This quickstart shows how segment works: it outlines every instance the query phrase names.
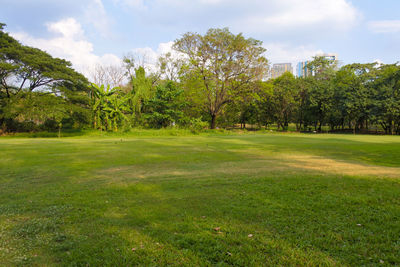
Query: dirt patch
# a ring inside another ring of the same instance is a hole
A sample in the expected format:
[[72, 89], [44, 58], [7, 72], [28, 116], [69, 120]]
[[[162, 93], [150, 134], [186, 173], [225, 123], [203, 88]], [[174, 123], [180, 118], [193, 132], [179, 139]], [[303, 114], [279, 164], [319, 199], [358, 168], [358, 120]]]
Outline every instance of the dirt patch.
[[400, 168], [389, 167], [372, 165], [361, 164], [342, 161], [317, 156], [307, 155], [291, 155], [287, 157], [287, 165], [291, 167], [316, 171], [326, 173], [330, 173], [346, 175], [355, 176], [376, 176], [396, 178], [400, 178]]
[[128, 185], [134, 183], [138, 183], [146, 179], [160, 179], [164, 180], [173, 179], [181, 177], [194, 178], [205, 178], [219, 176], [229, 176], [233, 177], [239, 175], [255, 176], [284, 173], [287, 175], [296, 174], [300, 172], [305, 172], [342, 175], [371, 177], [394, 178], [400, 178], [400, 168], [388, 167], [355, 163], [317, 156], [304, 154], [298, 154], [266, 155], [262, 156], [262, 153], [252, 154], [253, 155], [246, 154], [242, 161], [223, 161], [194, 163], [190, 163], [186, 165], [170, 163], [158, 163], [142, 165], [131, 165], [105, 169], [96, 173], [95, 177], [102, 180], [108, 184]]

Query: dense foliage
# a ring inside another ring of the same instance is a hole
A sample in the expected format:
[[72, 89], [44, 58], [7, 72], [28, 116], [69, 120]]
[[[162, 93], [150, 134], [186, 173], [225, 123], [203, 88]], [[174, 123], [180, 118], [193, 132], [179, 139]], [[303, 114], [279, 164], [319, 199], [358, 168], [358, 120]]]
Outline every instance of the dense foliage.
[[84, 76], [71, 68], [71, 63], [62, 59], [54, 58], [47, 53], [36, 48], [25, 46], [20, 43], [3, 31], [4, 24], [0, 24], [0, 124], [3, 131], [23, 131], [60, 129], [63, 123], [69, 127], [81, 128], [90, 121], [89, 102], [87, 80]]
[[263, 128], [275, 127], [279, 130], [287, 131], [290, 125], [298, 131], [382, 132], [388, 134], [400, 134], [400, 66], [396, 64], [387, 65], [369, 64], [351, 64], [339, 68], [335, 63], [318, 56], [307, 66], [313, 74], [306, 78], [299, 78], [287, 73], [275, 79], [267, 79], [268, 62], [264, 55], [265, 50], [260, 41], [233, 34], [227, 29], [211, 29], [204, 35], [188, 32], [174, 42], [175, 53], [160, 56], [158, 70], [148, 68], [132, 56], [125, 56], [123, 70], [112, 67], [96, 68], [101, 71], [91, 80], [106, 84], [89, 84], [85, 77], [72, 69], [70, 63], [62, 59], [54, 58], [41, 50], [23, 45], [3, 31], [4, 24], [0, 24], [0, 121], [2, 132], [50, 130], [59, 130], [63, 128], [92, 128], [107, 131], [126, 130], [137, 126], [154, 128], [171, 127], [192, 127], [199, 131], [207, 125], [211, 128], [222, 127]]

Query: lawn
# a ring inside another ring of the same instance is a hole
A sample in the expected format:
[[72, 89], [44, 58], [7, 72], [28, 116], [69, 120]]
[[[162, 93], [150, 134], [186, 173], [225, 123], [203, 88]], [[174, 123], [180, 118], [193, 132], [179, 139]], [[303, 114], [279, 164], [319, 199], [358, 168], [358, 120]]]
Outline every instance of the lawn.
[[247, 266], [353, 266], [400, 265], [400, 136], [315, 135], [289, 134], [208, 134], [203, 135], [169, 136], [76, 137], [60, 138], [0, 138], [0, 266], [26, 265], [31, 266], [131, 266], [135, 265], [152, 266], [224, 266], [228, 265]]

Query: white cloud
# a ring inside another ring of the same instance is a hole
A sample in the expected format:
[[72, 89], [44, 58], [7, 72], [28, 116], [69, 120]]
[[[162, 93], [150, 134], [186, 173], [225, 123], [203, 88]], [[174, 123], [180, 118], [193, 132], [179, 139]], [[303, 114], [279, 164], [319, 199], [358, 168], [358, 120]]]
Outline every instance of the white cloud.
[[48, 31], [56, 34], [60, 34], [64, 37], [70, 39], [83, 39], [84, 37], [84, 32], [81, 26], [76, 20], [72, 18], [68, 18], [68, 19], [63, 20], [53, 23], [46, 23], [46, 28], [47, 26]]
[[371, 31], [377, 33], [396, 33], [400, 32], [400, 20], [382, 20], [380, 21], [372, 21], [368, 23], [368, 26]]
[[[170, 26], [183, 24], [187, 26], [191, 25], [213, 27], [228, 26], [235, 30], [253, 34], [284, 33], [288, 31], [292, 33], [316, 31], [320, 33], [327, 32], [331, 34], [336, 31], [341, 31], [350, 29], [356, 24], [361, 15], [359, 11], [353, 6], [349, 0], [252, 0], [245, 1], [239, 0], [193, 0], [189, 1], [175, 0], [156, 0], [152, 1], [136, 0], [113, 0], [119, 3], [130, 3], [133, 12], [138, 12], [137, 16], [142, 16], [154, 22], [164, 22]], [[145, 8], [147, 12], [142, 12], [138, 8]], [[174, 12], [166, 12], [167, 8]]]
[[[11, 33], [11, 35], [25, 44], [36, 47], [46, 51], [56, 57], [64, 58], [72, 62], [74, 68], [89, 77], [91, 73], [96, 65], [120, 65], [122, 62], [120, 58], [113, 54], [96, 55], [94, 52], [93, 44], [86, 39], [85, 34], [80, 23], [73, 18], [70, 18], [46, 24], [47, 30], [55, 35], [55, 37], [46, 39], [33, 37], [27, 33], [21, 32]], [[263, 45], [267, 49], [266, 56], [271, 63], [277, 63], [288, 62], [292, 63], [294, 70], [297, 62], [310, 59], [317, 54], [323, 52], [311, 46], [292, 45], [288, 43], [276, 43], [271, 42]], [[171, 53], [173, 58], [178, 58], [182, 56], [172, 49], [173, 41], [168, 42], [160, 43], [156, 49], [149, 47], [136, 48], [131, 50], [132, 54], [137, 58], [139, 64], [145, 65], [151, 71], [155, 71], [159, 56], [167, 53]]]
[[138, 9], [146, 9], [146, 6], [144, 0], [114, 0], [114, 3], [119, 4], [120, 4], [123, 6]]
[[49, 39], [35, 38], [26, 33], [22, 32], [11, 33], [12, 36], [24, 44], [42, 49], [53, 56], [66, 59], [72, 63], [74, 68], [88, 77], [96, 64], [116, 65], [121, 63], [121, 59], [113, 54], [105, 54], [101, 56], [95, 55], [93, 51], [93, 44], [86, 40], [82, 26], [73, 17], [55, 22], [46, 24], [48, 31], [54, 33], [59, 36]]
[[132, 50], [132, 53], [136, 58], [139, 64], [143, 65], [150, 71], [156, 71], [157, 67], [158, 59], [159, 57], [168, 53], [170, 53], [173, 59], [174, 58], [178, 58], [183, 56], [178, 53], [178, 52], [172, 49], [172, 46], [174, 42], [170, 41], [170, 42], [161, 43], [159, 44], [157, 49], [155, 50], [149, 47], [140, 48], [136, 48]]
[[310, 46], [292, 46], [288, 44], [276, 43], [270, 43], [268, 44], [264, 44], [264, 46], [267, 50], [266, 55], [267, 59], [270, 61], [271, 65], [275, 63], [292, 63], [292, 66], [295, 72], [296, 70], [296, 66], [299, 61], [311, 60], [315, 56], [324, 52], [322, 51]]
[[93, 25], [96, 29], [102, 36], [103, 37], [108, 37], [112, 35], [111, 33], [112, 33], [110, 25], [111, 25], [111, 21], [104, 7], [102, 0], [91, 0], [86, 7], [84, 13], [84, 17], [86, 21]]
[[291, 0], [289, 2], [289, 6], [287, 10], [276, 16], [271, 17], [270, 21], [277, 24], [281, 23], [285, 25], [292, 26], [300, 25], [301, 26], [309, 26], [320, 22], [331, 23], [337, 27], [344, 28], [351, 26], [355, 21], [358, 15], [356, 10], [347, 0], [311, 0], [305, 1], [303, 0], [301, 4], [297, 1]]
[[[24, 32], [15, 32], [10, 34], [24, 44], [42, 49], [53, 56], [65, 59], [71, 62], [76, 70], [82, 73], [87, 77], [90, 78], [96, 66], [99, 65], [107, 66], [112, 65], [117, 66], [122, 64], [122, 60], [117, 56], [110, 53], [99, 56], [94, 53], [93, 44], [86, 39], [84, 31], [80, 23], [73, 18], [69, 18], [55, 22], [46, 23], [47, 30], [57, 36], [48, 39], [40, 38], [36, 38]], [[171, 53], [173, 57], [178, 57], [178, 53], [172, 49], [173, 41], [159, 44], [156, 51], [149, 47], [138, 48], [132, 49], [132, 53], [140, 65], [144, 65], [148, 70], [152, 71], [156, 70], [159, 56], [167, 53]]]
[[[260, 13], [254, 16], [250, 15], [248, 18], [244, 19], [246, 27], [253, 28], [262, 31], [272, 32], [278, 30], [284, 30], [299, 29], [307, 30], [307, 28], [324, 28], [329, 27], [331, 31], [336, 30], [344, 30], [353, 27], [359, 15], [357, 10], [346, 0], [304, 0], [300, 1], [296, 0], [276, 0], [266, 2], [264, 6], [264, 10], [273, 9], [273, 12]], [[243, 24], [243, 21], [237, 22]]]

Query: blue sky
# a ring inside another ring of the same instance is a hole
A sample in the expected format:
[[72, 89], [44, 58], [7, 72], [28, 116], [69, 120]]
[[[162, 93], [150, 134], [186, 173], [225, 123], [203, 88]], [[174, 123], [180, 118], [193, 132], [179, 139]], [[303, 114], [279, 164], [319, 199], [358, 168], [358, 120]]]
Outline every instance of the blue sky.
[[267, 51], [266, 55], [271, 63], [288, 62], [294, 63], [311, 58], [318, 52], [337, 53], [344, 64], [355, 62], [372, 62], [378, 60], [388, 64], [400, 61], [400, 0], [272, 0], [85, 0], [0, 0], [0, 21], [7, 24], [6, 30], [23, 43], [43, 49], [55, 56], [69, 59], [79, 71], [87, 73], [89, 68], [96, 64], [118, 64], [121, 57], [128, 53], [145, 55], [147, 61], [152, 62], [158, 55], [169, 51], [172, 42], [186, 32], [191, 31], [205, 33], [208, 28], [227, 27], [234, 33], [242, 32], [246, 36], [262, 40]]

